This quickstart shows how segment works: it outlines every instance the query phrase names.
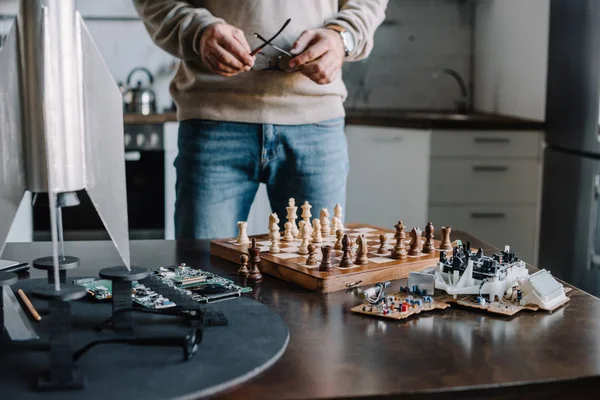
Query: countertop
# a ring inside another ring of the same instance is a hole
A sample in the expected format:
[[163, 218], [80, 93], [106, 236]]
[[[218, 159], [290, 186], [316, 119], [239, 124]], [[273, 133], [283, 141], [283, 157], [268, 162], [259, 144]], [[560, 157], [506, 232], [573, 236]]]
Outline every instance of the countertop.
[[[395, 127], [419, 129], [460, 130], [544, 130], [545, 122], [485, 113], [460, 114], [450, 111], [404, 110], [381, 109], [377, 110], [356, 110], [348, 109], [346, 113], [346, 124]], [[139, 124], [161, 124], [167, 122], [176, 122], [177, 118], [174, 112], [150, 115], [126, 114], [124, 120], [126, 125]]]
[[[510, 399], [523, 398], [594, 398], [600, 381], [600, 300], [575, 288], [569, 294], [571, 301], [554, 312], [522, 312], [511, 319], [456, 307], [441, 311], [418, 315], [403, 321], [388, 321], [350, 313], [349, 308], [362, 302], [351, 293], [343, 291], [326, 294], [314, 293], [266, 275], [263, 282], [248, 295], [272, 308], [286, 321], [290, 329], [290, 343], [283, 357], [265, 372], [219, 397], [236, 399], [343, 398], [425, 398], [433, 394], [442, 399], [459, 398], [463, 399], [482, 398]], [[131, 246], [132, 264], [152, 268], [181, 262], [221, 274], [242, 283], [236, 273], [238, 266], [209, 256], [209, 241], [132, 241]], [[66, 242], [66, 253], [82, 258], [82, 268], [69, 272], [70, 276], [96, 275], [100, 268], [118, 263], [116, 252], [109, 241], [95, 242]], [[35, 258], [50, 253], [49, 242], [7, 244], [3, 258], [30, 262]], [[496, 250], [466, 233], [453, 232], [453, 239], [471, 240], [473, 247], [481, 247], [487, 252]], [[395, 281], [389, 289], [396, 291], [403, 282]], [[42, 276], [41, 271], [34, 270], [30, 273], [36, 277]]]

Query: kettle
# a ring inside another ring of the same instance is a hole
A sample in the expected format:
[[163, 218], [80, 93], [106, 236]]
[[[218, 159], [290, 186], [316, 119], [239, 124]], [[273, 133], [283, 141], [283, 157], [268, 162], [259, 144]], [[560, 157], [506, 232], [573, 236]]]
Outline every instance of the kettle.
[[[132, 70], [127, 77], [127, 89], [123, 96], [125, 112], [146, 115], [155, 114], [157, 110], [155, 94], [152, 88], [154, 78], [148, 69], [141, 67], [139, 67]], [[132, 87], [131, 80], [134, 74], [139, 71], [145, 72], [148, 77], [148, 86], [142, 86], [142, 82], [138, 80], [136, 87]]]

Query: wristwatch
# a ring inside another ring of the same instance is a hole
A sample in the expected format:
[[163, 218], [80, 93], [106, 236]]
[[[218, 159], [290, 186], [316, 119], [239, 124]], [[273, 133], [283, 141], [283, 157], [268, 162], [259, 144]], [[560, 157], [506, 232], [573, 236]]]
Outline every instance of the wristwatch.
[[345, 56], [348, 57], [354, 50], [356, 46], [355, 42], [354, 37], [349, 31], [342, 27], [337, 25], [328, 25], [327, 28], [335, 31], [339, 33], [341, 37], [344, 47], [345, 52]]

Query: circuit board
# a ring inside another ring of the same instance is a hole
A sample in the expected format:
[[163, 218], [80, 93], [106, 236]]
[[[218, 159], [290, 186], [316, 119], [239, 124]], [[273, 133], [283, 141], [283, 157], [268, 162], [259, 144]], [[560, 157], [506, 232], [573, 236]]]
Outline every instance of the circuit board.
[[427, 312], [435, 310], [447, 308], [451, 306], [446, 302], [438, 300], [429, 296], [411, 295], [404, 293], [397, 293], [393, 295], [386, 296], [386, 300], [377, 305], [364, 304], [351, 308], [352, 312], [374, 316], [400, 320], [422, 312]]
[[[455, 304], [465, 307], [482, 310], [490, 313], [508, 316], [512, 316], [524, 310], [537, 311], [542, 309], [535, 304], [521, 305], [509, 296], [504, 297], [501, 301], [495, 301], [491, 302], [485, 301], [475, 295], [459, 296], [455, 299], [450, 295], [444, 293], [434, 296], [421, 296], [414, 293], [407, 293], [406, 291], [388, 296], [380, 303], [376, 305], [368, 304], [362, 304], [354, 307], [350, 310], [355, 313], [365, 314], [382, 318], [394, 319], [398, 320], [407, 318], [413, 315], [429, 311], [448, 308], [451, 304]], [[564, 305], [568, 301], [568, 297], [565, 302], [557, 305], [550, 310], [543, 311], [553, 311]], [[565, 293], [569, 292], [572, 289], [566, 286]], [[406, 307], [406, 310], [402, 310], [403, 303]]]
[[[326, 292], [345, 290], [350, 283], [361, 281], [363, 285], [376, 283], [385, 280], [393, 280], [405, 278], [413, 271], [419, 271], [436, 265], [440, 255], [440, 241], [434, 239], [435, 251], [428, 253], [421, 253], [409, 256], [405, 259], [392, 259], [391, 252], [395, 243], [395, 231], [362, 224], [349, 224], [344, 231], [354, 241], [359, 234], [365, 234], [369, 248], [367, 265], [354, 265], [348, 268], [339, 268], [342, 251], [333, 249], [331, 259], [333, 267], [332, 271], [320, 271], [318, 264], [310, 266], [306, 264], [307, 255], [298, 254], [299, 245], [301, 241], [296, 239], [290, 242], [280, 241], [280, 253], [269, 253], [269, 247], [271, 243], [267, 234], [251, 236], [250, 239], [255, 238], [261, 251], [260, 255], [261, 259], [260, 268], [261, 272], [293, 283], [313, 291]], [[249, 244], [237, 244], [235, 238], [211, 240], [211, 254], [238, 264], [242, 254], [248, 254]], [[337, 239], [331, 235], [323, 238], [323, 243], [312, 243], [318, 247], [328, 245], [333, 247]], [[379, 237], [382, 234], [386, 236], [386, 244], [380, 253]], [[322, 260], [321, 251], [317, 250], [316, 257], [318, 261]], [[407, 231], [406, 248], [408, 248], [410, 241]], [[421, 237], [422, 245], [426, 238]]]
[[[209, 272], [192, 268], [182, 264], [178, 266], [161, 267], [149, 274], [163, 283], [177, 290], [183, 294], [200, 303], [209, 303], [239, 297], [244, 293], [252, 292], [252, 288], [238, 286], [233, 281]], [[163, 309], [177, 306], [177, 304], [157, 291], [145, 285], [143, 281], [139, 282], [135, 281], [132, 285], [132, 301], [143, 307], [153, 309]], [[73, 284], [78, 284], [86, 288], [89, 296], [96, 301], [106, 301], [112, 299], [112, 286], [111, 281], [94, 278], [74, 279]]]
[[150, 273], [154, 275], [164, 283], [180, 291], [189, 296], [196, 301], [202, 303], [209, 303], [235, 297], [239, 297], [244, 293], [252, 292], [252, 287], [242, 287], [237, 285], [231, 280], [222, 277], [216, 274], [201, 270], [194, 269], [189, 267], [184, 264], [177, 266], [161, 267], [157, 270]]
[[[533, 304], [521, 305], [509, 297], [508, 296], [499, 301], [487, 302], [482, 302], [477, 296], [473, 295], [457, 297], [455, 300], [452, 296], [445, 295], [444, 301], [448, 303], [454, 303], [461, 306], [483, 310], [487, 312], [509, 316], [515, 315], [517, 313], [524, 310], [535, 311], [542, 310], [551, 312], [561, 307], [570, 300], [568, 296], [564, 302], [558, 304], [551, 309], [547, 310]], [[565, 293], [570, 292], [572, 288], [566, 287], [564, 289]]]

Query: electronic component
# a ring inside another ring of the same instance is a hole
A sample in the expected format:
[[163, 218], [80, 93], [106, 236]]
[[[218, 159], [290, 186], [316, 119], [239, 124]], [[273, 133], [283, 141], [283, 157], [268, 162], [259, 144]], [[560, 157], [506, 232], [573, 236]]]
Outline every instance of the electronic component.
[[[252, 288], [238, 286], [231, 280], [222, 277], [216, 274], [201, 270], [194, 269], [184, 264], [177, 266], [162, 267], [150, 273], [150, 277], [156, 279], [167, 287], [175, 289], [184, 295], [199, 303], [210, 303], [231, 298], [240, 297], [242, 293], [252, 292]], [[132, 282], [132, 302], [146, 308], [158, 310], [177, 306], [176, 302], [161, 294], [161, 290], [145, 281], [146, 285], [141, 282]], [[112, 299], [112, 284], [110, 280], [92, 278], [74, 279], [73, 283], [85, 287], [89, 296], [98, 301], [102, 301]]]
[[410, 272], [408, 277], [408, 281], [407, 285], [411, 292], [417, 293], [423, 295], [434, 295], [435, 275], [431, 274], [419, 272]]

